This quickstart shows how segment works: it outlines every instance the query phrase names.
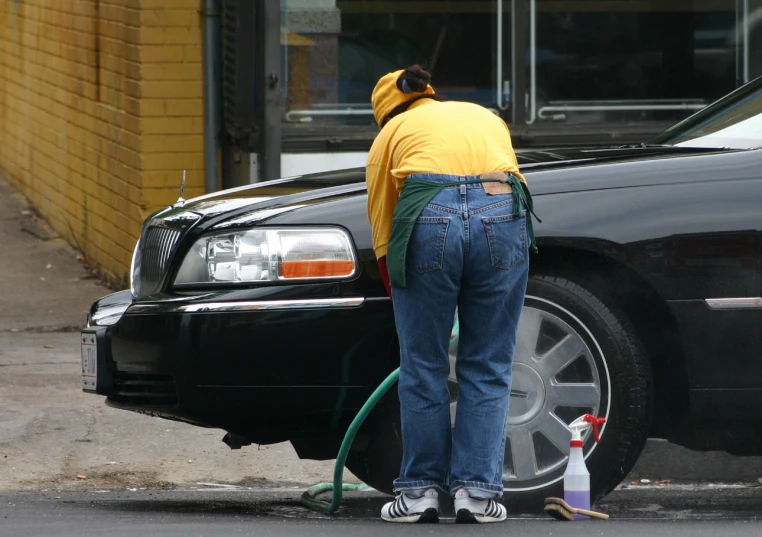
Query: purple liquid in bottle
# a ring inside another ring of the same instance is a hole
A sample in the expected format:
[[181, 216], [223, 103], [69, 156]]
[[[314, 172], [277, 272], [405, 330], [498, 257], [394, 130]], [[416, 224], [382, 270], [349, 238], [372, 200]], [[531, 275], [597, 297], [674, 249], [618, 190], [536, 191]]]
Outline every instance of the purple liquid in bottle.
[[[590, 510], [590, 498], [589, 491], [582, 491], [564, 490], [564, 501], [572, 507], [583, 509]], [[589, 516], [574, 514], [574, 520], [585, 520], [589, 519]]]

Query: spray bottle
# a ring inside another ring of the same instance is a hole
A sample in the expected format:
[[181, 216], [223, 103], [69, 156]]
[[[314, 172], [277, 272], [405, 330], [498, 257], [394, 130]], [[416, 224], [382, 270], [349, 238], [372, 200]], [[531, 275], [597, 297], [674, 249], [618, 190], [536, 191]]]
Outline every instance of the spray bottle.
[[[590, 510], [590, 475], [584, 460], [582, 434], [592, 425], [595, 441], [599, 443], [599, 426], [605, 423], [605, 418], [598, 418], [588, 414], [574, 420], [569, 426], [573, 436], [570, 445], [569, 459], [564, 476], [564, 501], [572, 507]], [[579, 520], [589, 519], [588, 516], [575, 514], [574, 519]]]

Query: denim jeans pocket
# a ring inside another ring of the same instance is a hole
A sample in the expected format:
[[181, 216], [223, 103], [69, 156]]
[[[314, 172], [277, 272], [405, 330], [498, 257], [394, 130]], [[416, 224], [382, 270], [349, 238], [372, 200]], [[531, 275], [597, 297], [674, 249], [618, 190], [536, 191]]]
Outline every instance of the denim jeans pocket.
[[446, 239], [450, 221], [448, 217], [418, 217], [412, 233], [408, 253], [408, 267], [420, 274], [442, 269]]
[[482, 217], [482, 221], [488, 241], [491, 261], [493, 267], [505, 270], [511, 269], [523, 261], [527, 255], [526, 216], [518, 218], [512, 215], [492, 216]]

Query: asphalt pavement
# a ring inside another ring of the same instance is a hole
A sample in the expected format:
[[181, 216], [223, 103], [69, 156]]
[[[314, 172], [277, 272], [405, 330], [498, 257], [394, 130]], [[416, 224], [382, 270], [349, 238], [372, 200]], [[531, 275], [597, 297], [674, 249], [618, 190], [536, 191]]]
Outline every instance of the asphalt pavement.
[[762, 535], [762, 521], [758, 516], [762, 507], [762, 488], [666, 487], [617, 490], [598, 505], [597, 509], [610, 515], [611, 519], [568, 522], [557, 521], [542, 514], [515, 516], [503, 523], [477, 526], [454, 525], [451, 504], [444, 507], [439, 525], [392, 525], [381, 521], [378, 514], [381, 506], [388, 498], [373, 491], [347, 494], [346, 500], [333, 516], [305, 509], [299, 502], [300, 490], [288, 488], [258, 489], [210, 487], [206, 490], [72, 493], [64, 494], [0, 494], [0, 537], [79, 537], [83, 535], [118, 537], [146, 536], [157, 537], [211, 537], [228, 536], [287, 537], [408, 535], [412, 536], [455, 535], [574, 537], [604, 536], [619, 537], [749, 537]]

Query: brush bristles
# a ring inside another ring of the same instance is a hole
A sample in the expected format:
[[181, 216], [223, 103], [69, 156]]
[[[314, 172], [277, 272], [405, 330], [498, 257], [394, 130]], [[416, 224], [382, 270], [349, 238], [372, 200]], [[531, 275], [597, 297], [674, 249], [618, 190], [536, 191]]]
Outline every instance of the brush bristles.
[[558, 520], [563, 520], [574, 521], [574, 514], [560, 505], [556, 504], [548, 504], [543, 508], [549, 515]]

